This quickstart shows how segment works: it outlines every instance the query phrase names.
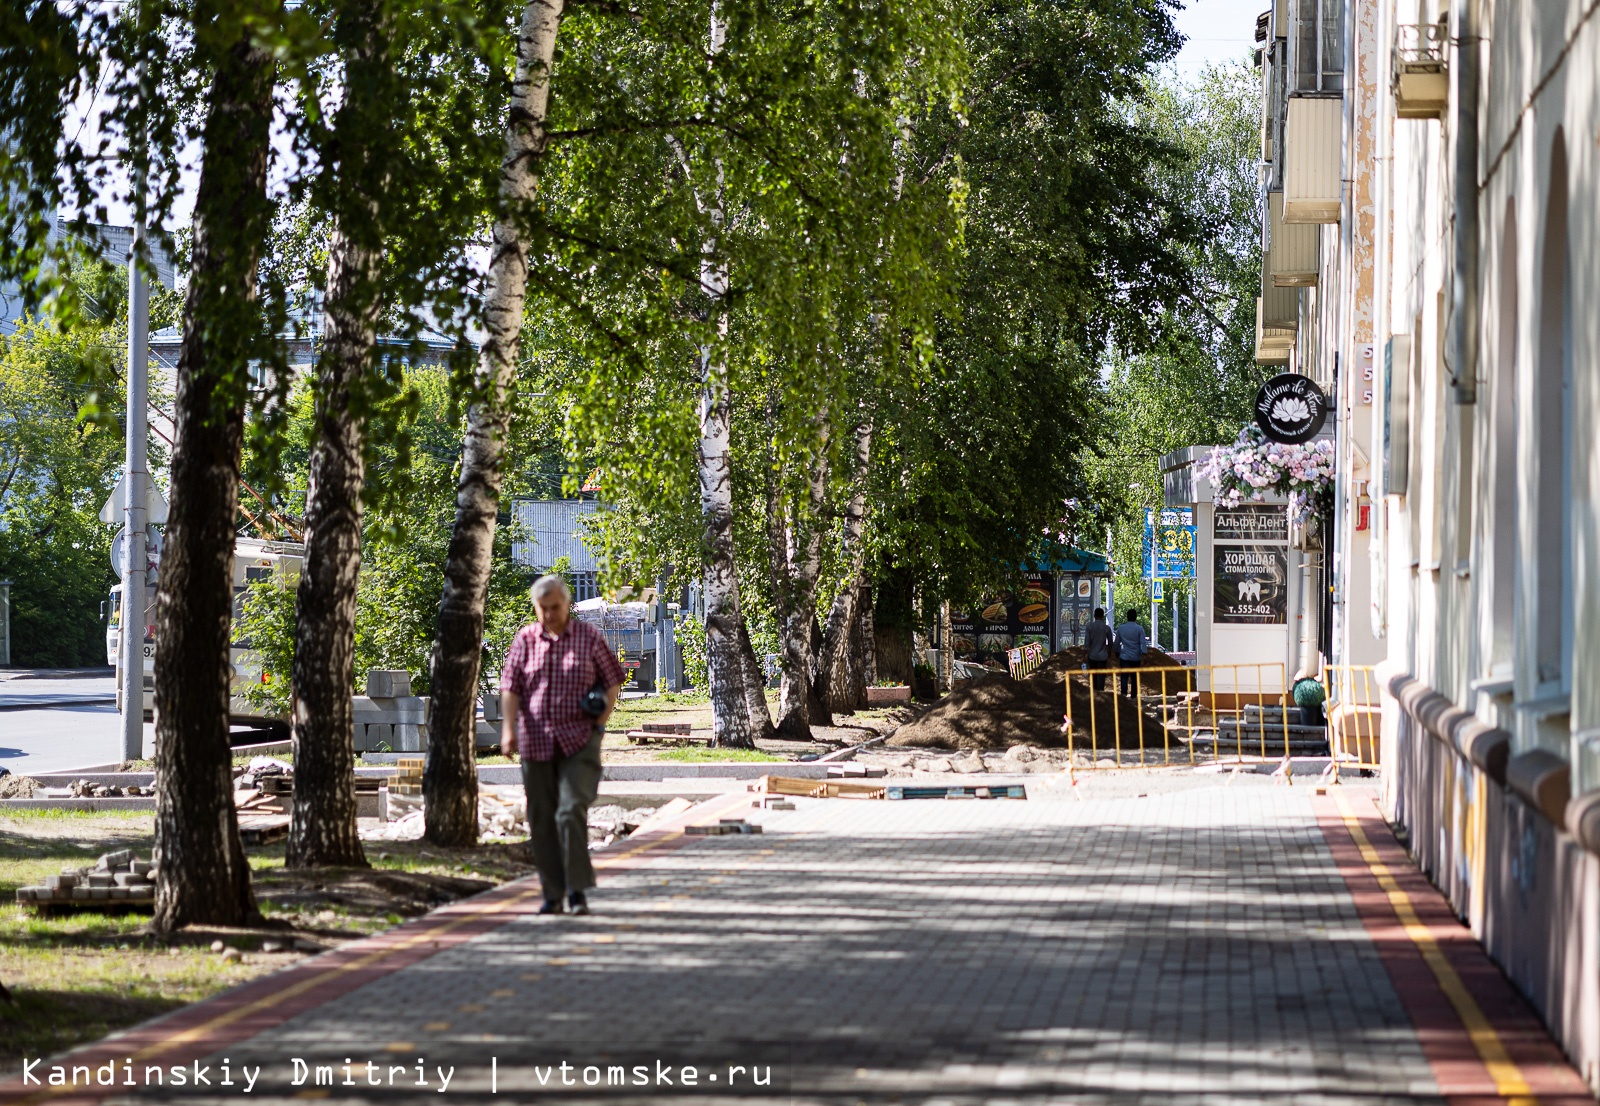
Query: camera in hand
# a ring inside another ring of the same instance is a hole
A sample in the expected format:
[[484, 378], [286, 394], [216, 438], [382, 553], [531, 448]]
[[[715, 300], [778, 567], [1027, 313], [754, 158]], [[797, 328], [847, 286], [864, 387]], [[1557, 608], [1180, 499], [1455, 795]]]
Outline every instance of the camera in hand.
[[603, 682], [597, 680], [595, 684], [583, 694], [580, 700], [580, 706], [584, 713], [596, 718], [604, 714], [609, 704], [609, 698], [607, 688]]

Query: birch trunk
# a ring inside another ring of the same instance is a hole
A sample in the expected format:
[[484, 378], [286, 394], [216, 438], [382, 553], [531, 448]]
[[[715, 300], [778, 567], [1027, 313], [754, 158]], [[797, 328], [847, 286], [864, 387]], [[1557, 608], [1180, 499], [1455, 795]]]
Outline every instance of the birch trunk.
[[270, 231], [271, 210], [266, 195], [275, 68], [273, 55], [242, 36], [217, 57], [203, 133], [204, 158], [194, 212], [191, 277], [185, 305], [174, 405], [176, 440], [171, 463], [171, 508], [157, 596], [157, 639], [162, 643], [155, 662], [156, 764], [155, 860], [160, 873], [152, 928], [163, 933], [189, 924], [244, 925], [260, 923], [233, 803], [229, 714], [233, 564], [246, 384], [259, 318], [256, 300], [258, 254]]
[[746, 622], [741, 620], [738, 631], [738, 649], [743, 678], [745, 708], [748, 714], [750, 729], [753, 739], [769, 739], [776, 736], [765, 695], [766, 673], [760, 658], [756, 655]]
[[505, 396], [515, 376], [528, 275], [528, 244], [521, 223], [537, 192], [540, 165], [546, 146], [546, 122], [552, 63], [564, 0], [529, 0], [524, 8], [499, 186], [502, 211], [494, 226], [485, 311], [486, 337], [480, 351], [467, 418], [453, 532], [446, 557], [437, 636], [432, 660], [430, 738], [423, 784], [426, 840], [440, 845], [475, 844], [478, 838], [475, 721], [487, 593], [498, 508], [505, 437], [509, 416]]
[[824, 641], [820, 669], [816, 683], [818, 695], [833, 713], [852, 713], [864, 695], [853, 690], [860, 685], [859, 675], [852, 675], [852, 638], [859, 615], [860, 582], [863, 562], [862, 537], [867, 511], [866, 480], [870, 463], [873, 424], [870, 417], [862, 420], [855, 432], [855, 491], [846, 507], [840, 549], [841, 559], [847, 566], [847, 583], [836, 596], [824, 627]]
[[[708, 681], [713, 713], [714, 744], [721, 747], [754, 748], [754, 737], [770, 727], [763, 697], [759, 721], [751, 698], [760, 696], [760, 685], [751, 688], [740, 633], [746, 634], [740, 607], [733, 535], [729, 377], [723, 346], [729, 333], [726, 308], [729, 274], [726, 262], [716, 257], [725, 220], [725, 196], [719, 161], [717, 181], [710, 197], [701, 200], [714, 230], [704, 247], [700, 278], [718, 325], [719, 345], [702, 349], [702, 387], [698, 463], [704, 540], [704, 579]], [[708, 53], [713, 57], [722, 51], [727, 31], [713, 3], [709, 27]]]
[[941, 693], [949, 692], [952, 687], [953, 659], [953, 631], [950, 602], [946, 600], [940, 603], [939, 664], [936, 674], [936, 690]]
[[782, 677], [776, 733], [789, 740], [812, 740], [813, 662], [812, 631], [816, 618], [816, 590], [820, 573], [823, 535], [820, 520], [826, 494], [828, 471], [826, 459], [827, 431], [823, 424], [818, 455], [809, 472], [807, 492], [808, 512], [790, 515], [777, 475], [769, 475], [768, 530], [773, 590], [780, 628]]
[[[701, 408], [701, 436], [699, 446], [699, 473], [704, 541], [704, 579], [708, 683], [713, 713], [714, 743], [720, 747], [753, 748], [752, 715], [748, 701], [747, 677], [739, 637], [743, 627], [734, 554], [730, 450], [729, 402], [726, 364], [720, 353], [707, 349], [703, 355], [704, 381]], [[726, 288], [726, 275], [716, 270], [708, 275], [719, 301]]]

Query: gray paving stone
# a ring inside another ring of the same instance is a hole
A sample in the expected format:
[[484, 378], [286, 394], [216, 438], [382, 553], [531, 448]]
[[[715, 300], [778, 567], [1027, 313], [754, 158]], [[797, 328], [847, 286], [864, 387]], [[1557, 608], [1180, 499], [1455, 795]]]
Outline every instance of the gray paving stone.
[[[708, 1101], [1145, 1104], [1412, 1104], [1436, 1099], [1431, 1072], [1328, 854], [1305, 789], [1209, 778], [1202, 787], [1134, 784], [1146, 798], [1039, 788], [1029, 801], [889, 802], [799, 800], [796, 811], [750, 811], [764, 835], [703, 838], [634, 870], [603, 874], [591, 918], [525, 918], [353, 991], [227, 1052], [233, 1063], [265, 1064], [258, 1093], [291, 1097], [290, 1059], [455, 1066], [450, 1093], [488, 1093], [492, 1057], [500, 1095], [593, 1102]], [[539, 1073], [565, 1060], [581, 1069], [694, 1064], [697, 1087], [567, 1086], [540, 1084]], [[437, 1090], [335, 1087], [332, 1098], [438, 1100]], [[729, 1065], [772, 1066], [773, 1087], [727, 1086]]]

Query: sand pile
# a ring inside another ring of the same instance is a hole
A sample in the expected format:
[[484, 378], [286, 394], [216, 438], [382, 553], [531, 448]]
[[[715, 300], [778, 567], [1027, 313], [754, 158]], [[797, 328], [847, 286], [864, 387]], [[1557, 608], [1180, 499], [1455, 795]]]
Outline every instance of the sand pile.
[[[1084, 661], [1083, 649], [1074, 648], [1053, 655], [1027, 679], [1015, 680], [1004, 674], [992, 674], [962, 685], [913, 721], [899, 728], [887, 742], [891, 746], [946, 749], [1001, 750], [1020, 744], [1067, 748], [1069, 739], [1061, 732], [1065, 713], [1064, 675], [1080, 671]], [[1109, 747], [1138, 748], [1142, 739], [1147, 748], [1160, 749], [1167, 737], [1152, 700], [1147, 701], [1145, 713], [1138, 712], [1130, 699], [1117, 699], [1114, 679], [1107, 677], [1105, 689], [1095, 693], [1091, 712], [1090, 682], [1077, 675], [1071, 681], [1075, 735], [1074, 748]], [[1160, 695], [1161, 681], [1159, 674], [1146, 673], [1140, 679], [1146, 694]], [[1166, 677], [1169, 696], [1185, 689], [1185, 678], [1171, 673]], [[1152, 650], [1145, 666], [1178, 665], [1165, 654]], [[1089, 729], [1092, 714], [1095, 734], [1091, 744]]]

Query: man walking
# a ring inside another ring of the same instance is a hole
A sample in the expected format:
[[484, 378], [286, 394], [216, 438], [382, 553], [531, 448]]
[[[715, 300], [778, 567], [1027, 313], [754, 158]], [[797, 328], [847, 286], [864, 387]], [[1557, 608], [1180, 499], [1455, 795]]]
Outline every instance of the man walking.
[[[1148, 640], [1144, 629], [1138, 621], [1138, 609], [1129, 609], [1126, 613], [1126, 620], [1115, 629], [1119, 668], [1138, 668], [1148, 647]], [[1137, 673], [1120, 673], [1119, 678], [1119, 695], [1137, 697]]]
[[[571, 594], [560, 575], [545, 575], [532, 586], [537, 622], [520, 629], [508, 654], [501, 677], [502, 749], [508, 757], [521, 757], [532, 856], [540, 877], [545, 901], [540, 913], [589, 913], [585, 892], [596, 884], [588, 848], [588, 807], [595, 800], [602, 774], [601, 747], [605, 724], [613, 711], [626, 676], [600, 631], [571, 617]], [[587, 701], [590, 691], [603, 687], [604, 705]]]
[[[1111, 650], [1114, 634], [1105, 619], [1105, 612], [1103, 608], [1096, 608], [1093, 613], [1093, 620], [1085, 633], [1085, 642], [1087, 666], [1090, 670], [1111, 668]], [[1101, 690], [1105, 687], [1105, 676], [1095, 674], [1092, 678], [1094, 692]]]

